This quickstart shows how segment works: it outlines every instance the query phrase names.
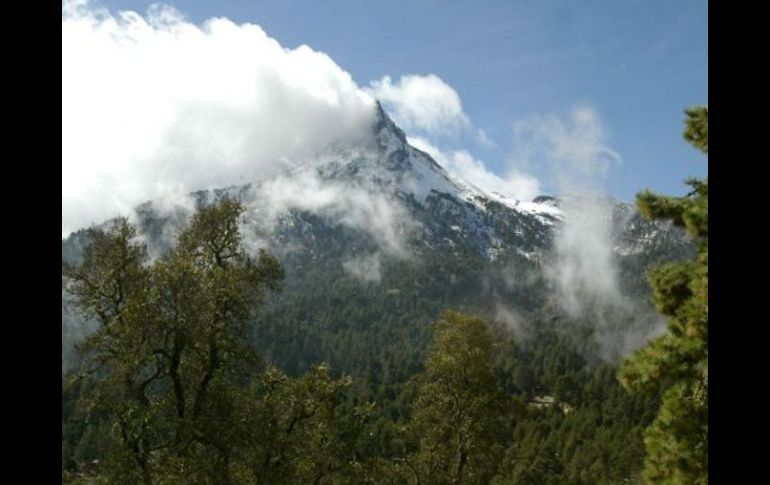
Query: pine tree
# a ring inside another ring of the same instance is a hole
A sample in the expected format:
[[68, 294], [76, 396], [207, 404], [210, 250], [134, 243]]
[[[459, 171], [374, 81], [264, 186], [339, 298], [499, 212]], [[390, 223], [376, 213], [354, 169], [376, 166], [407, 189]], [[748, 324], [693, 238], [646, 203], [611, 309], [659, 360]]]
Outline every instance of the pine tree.
[[[653, 300], [657, 308], [669, 318], [667, 332], [650, 342], [648, 346], [638, 350], [623, 363], [619, 373], [620, 382], [630, 390], [663, 391], [661, 406], [656, 418], [645, 434], [646, 457], [645, 477], [648, 482], [682, 484], [708, 484], [708, 179], [690, 179], [686, 182], [693, 190], [684, 197], [659, 196], [646, 190], [637, 197], [637, 205], [641, 213], [650, 218], [668, 220], [684, 229], [697, 240], [698, 252], [696, 260], [664, 264], [649, 273], [649, 280], [653, 290]], [[684, 138], [701, 151], [708, 154], [708, 107], [688, 108]]]

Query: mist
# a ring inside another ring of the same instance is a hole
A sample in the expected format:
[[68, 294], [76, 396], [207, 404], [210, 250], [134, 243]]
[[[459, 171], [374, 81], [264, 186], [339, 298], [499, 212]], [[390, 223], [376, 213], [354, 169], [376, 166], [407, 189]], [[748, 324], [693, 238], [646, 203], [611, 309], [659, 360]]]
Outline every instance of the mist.
[[613, 201], [607, 196], [606, 185], [607, 174], [614, 165], [622, 163], [620, 155], [608, 146], [606, 132], [596, 111], [589, 107], [575, 107], [567, 116], [538, 116], [513, 123], [513, 132], [517, 150], [513, 155], [524, 163], [542, 163], [547, 167], [557, 190], [559, 207], [563, 214], [562, 220], [555, 228], [553, 251], [544, 261], [543, 274], [549, 284], [552, 302], [571, 318], [577, 320], [587, 320], [593, 323], [601, 357], [613, 360], [642, 345], [657, 332], [660, 325], [659, 318], [623, 293], [619, 266], [613, 236]]

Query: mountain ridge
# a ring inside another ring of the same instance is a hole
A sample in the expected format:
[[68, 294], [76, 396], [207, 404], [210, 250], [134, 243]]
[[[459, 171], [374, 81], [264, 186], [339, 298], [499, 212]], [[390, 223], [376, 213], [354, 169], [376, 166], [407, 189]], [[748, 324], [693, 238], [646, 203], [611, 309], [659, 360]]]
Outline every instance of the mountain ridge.
[[[261, 352], [277, 360], [286, 370], [303, 371], [300, 362], [330, 361], [343, 371], [363, 371], [390, 352], [396, 352], [400, 342], [387, 340], [396, 325], [418, 342], [427, 342], [425, 326], [445, 306], [465, 307], [503, 322], [500, 311], [525, 315], [549, 307], [552, 295], [542, 270], [554, 257], [554, 238], [567, 216], [559, 206], [563, 197], [541, 196], [530, 202], [516, 201], [481, 189], [450, 174], [428, 154], [408, 144], [405, 134], [378, 105], [369, 142], [332, 145], [323, 155], [280, 175], [226, 188], [193, 192], [190, 200], [172, 203], [152, 201], [139, 205], [132, 216], [154, 258], [164, 254], [196, 205], [205, 205], [227, 195], [245, 202], [244, 236], [250, 248], [267, 248], [285, 266], [288, 275], [284, 294], [269, 301], [255, 338]], [[679, 228], [643, 219], [630, 204], [605, 198], [610, 207], [612, 250], [626, 292], [649, 297], [644, 272], [653, 264], [690, 255], [691, 244]], [[350, 338], [382, 347], [380, 351], [355, 363], [330, 357], [339, 353], [337, 337], [358, 328]], [[88, 325], [66, 310], [64, 286], [62, 299], [63, 362], [71, 357], [71, 345], [88, 333]], [[345, 308], [355, 303], [340, 302], [337, 292], [360, 304], [392, 305], [395, 315], [370, 315], [366, 323], [351, 316]], [[62, 260], [76, 260], [86, 243], [84, 230], [62, 240]], [[322, 324], [293, 308], [306, 308], [312, 301], [312, 311], [331, 317], [334, 324]], [[287, 331], [302, 342], [285, 341]], [[405, 377], [406, 370], [393, 369], [394, 375]], [[413, 355], [410, 370], [420, 361]], [[317, 294], [310, 300], [303, 295]]]

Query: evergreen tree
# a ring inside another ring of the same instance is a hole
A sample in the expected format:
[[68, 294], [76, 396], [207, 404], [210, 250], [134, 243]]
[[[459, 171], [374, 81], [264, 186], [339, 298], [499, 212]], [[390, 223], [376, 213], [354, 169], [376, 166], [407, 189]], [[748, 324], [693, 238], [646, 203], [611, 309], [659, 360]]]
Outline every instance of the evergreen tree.
[[[653, 300], [659, 310], [669, 318], [667, 332], [650, 342], [648, 346], [638, 350], [624, 362], [619, 373], [620, 382], [631, 390], [653, 390], [664, 389], [660, 410], [656, 418], [645, 434], [646, 455], [645, 478], [651, 482], [682, 484], [706, 484], [708, 480], [708, 180], [691, 179], [687, 181], [693, 190], [684, 197], [659, 196], [646, 191], [637, 196], [637, 204], [640, 212], [649, 218], [670, 220], [675, 224], [683, 227], [698, 241], [698, 255], [695, 261], [668, 263], [650, 272], [649, 278], [653, 291]], [[708, 153], [708, 107], [696, 107], [688, 110], [684, 138], [704, 153]]]

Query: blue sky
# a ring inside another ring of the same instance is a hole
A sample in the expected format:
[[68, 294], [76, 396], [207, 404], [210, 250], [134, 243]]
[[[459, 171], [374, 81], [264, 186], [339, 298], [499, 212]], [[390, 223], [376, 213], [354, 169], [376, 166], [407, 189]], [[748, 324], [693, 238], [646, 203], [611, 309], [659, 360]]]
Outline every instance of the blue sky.
[[[683, 178], [707, 175], [707, 160], [681, 140], [685, 107], [708, 102], [708, 12], [706, 1], [580, 0], [499, 1], [489, 0], [483, 2], [426, 0], [354, 1], [168, 1], [196, 25], [211, 17], [225, 17], [237, 23], [255, 23], [289, 49], [304, 44], [328, 55], [362, 87], [387, 75], [397, 81], [402, 74], [437, 75], [459, 94], [463, 110], [475, 129], [482, 129], [495, 145], [483, 144], [469, 131], [439, 140], [443, 149], [466, 149], [493, 171], [502, 171], [513, 150], [512, 123], [538, 116], [564, 116], [577, 106], [590, 106], [601, 120], [608, 146], [623, 159], [610, 167], [605, 187], [611, 195], [630, 202], [642, 187], [673, 194], [684, 193]], [[541, 181], [544, 193], [557, 191], [550, 167], [530, 163], [526, 170]], [[112, 10], [145, 11], [152, 2], [140, 1], [99, 1]]]

